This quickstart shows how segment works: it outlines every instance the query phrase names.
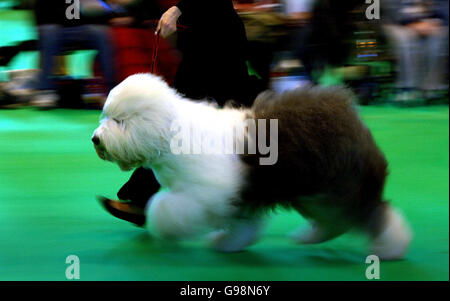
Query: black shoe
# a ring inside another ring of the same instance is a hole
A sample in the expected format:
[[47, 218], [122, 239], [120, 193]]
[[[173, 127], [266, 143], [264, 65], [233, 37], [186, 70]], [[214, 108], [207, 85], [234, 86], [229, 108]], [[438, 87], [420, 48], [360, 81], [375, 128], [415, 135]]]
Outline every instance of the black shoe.
[[146, 217], [145, 215], [144, 208], [135, 205], [131, 203], [121, 202], [113, 200], [107, 198], [102, 196], [98, 196], [97, 198], [104, 209], [112, 215], [118, 218], [132, 223], [140, 227], [144, 225], [146, 221]]
[[23, 106], [23, 103], [19, 102], [16, 97], [15, 97], [8, 92], [1, 90], [0, 91], [0, 108], [3, 109], [13, 109], [18, 107]]
[[12, 59], [19, 53], [18, 47], [16, 46], [5, 46], [0, 48], [0, 66], [7, 66]]

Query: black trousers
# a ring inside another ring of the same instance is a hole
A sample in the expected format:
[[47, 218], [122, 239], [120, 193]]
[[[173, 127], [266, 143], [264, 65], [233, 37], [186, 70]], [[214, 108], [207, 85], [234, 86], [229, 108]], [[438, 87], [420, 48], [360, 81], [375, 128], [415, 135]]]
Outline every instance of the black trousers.
[[155, 194], [160, 188], [160, 186], [154, 175], [152, 170], [139, 167], [133, 173], [131, 177], [126, 184], [122, 186], [117, 195], [120, 200], [126, 200], [130, 201], [137, 206], [144, 208], [151, 196]]
[[[176, 74], [174, 86], [180, 93], [191, 99], [213, 99], [222, 107], [228, 100], [233, 100], [236, 105], [250, 106], [258, 93], [266, 87], [255, 79], [249, 77], [246, 63], [247, 57], [247, 40], [244, 26], [241, 20], [234, 10], [231, 1], [223, 0], [216, 3], [223, 5], [222, 10], [215, 6], [215, 14], [202, 13], [202, 9], [207, 11], [210, 1], [190, 1], [184, 9], [181, 22], [189, 28], [178, 33], [177, 46], [182, 54], [182, 59]], [[120, 200], [129, 200], [137, 205], [144, 206], [152, 195], [161, 188], [152, 171], [141, 167], [136, 169], [130, 179], [117, 193]], [[196, 9], [191, 9], [190, 5], [194, 5]], [[206, 5], [197, 5], [201, 3]]]

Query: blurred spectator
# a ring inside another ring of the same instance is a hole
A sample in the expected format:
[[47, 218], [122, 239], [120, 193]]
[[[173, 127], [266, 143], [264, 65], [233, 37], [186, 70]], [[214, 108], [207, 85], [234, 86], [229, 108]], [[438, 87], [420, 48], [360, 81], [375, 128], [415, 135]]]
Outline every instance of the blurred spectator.
[[[299, 23], [304, 25], [298, 32], [298, 39], [294, 50], [296, 55], [302, 62], [306, 71], [311, 77], [313, 81], [317, 82], [317, 77], [320, 76], [324, 70], [331, 66], [339, 66], [343, 64], [349, 55], [351, 43], [349, 43], [350, 38], [354, 30], [354, 24], [351, 13], [354, 8], [361, 4], [359, 0], [334, 1], [330, 0], [314, 0], [312, 1], [292, 1], [291, 10], [299, 12], [290, 15], [302, 21]], [[318, 76], [314, 76], [315, 72]]]
[[81, 0], [80, 18], [69, 18], [66, 14], [67, 9], [72, 4], [66, 4], [66, 1], [59, 1], [37, 0], [35, 4], [35, 12], [39, 35], [39, 47], [41, 54], [41, 70], [39, 87], [40, 93], [33, 99], [32, 104], [41, 107], [50, 107], [55, 106], [58, 100], [58, 95], [54, 92], [57, 89], [55, 81], [52, 76], [55, 66], [55, 57], [65, 51], [85, 49], [93, 49], [98, 51], [98, 55], [103, 74], [107, 92], [115, 85], [113, 57], [113, 51], [108, 29], [107, 24], [108, 20], [111, 16], [111, 12], [103, 1], [91, 0]]
[[311, 15], [314, 4], [314, 0], [284, 0], [285, 6], [285, 12], [292, 24], [305, 24], [311, 19]]
[[247, 58], [251, 71], [258, 76], [261, 89], [268, 89], [270, 85], [271, 65], [273, 63], [274, 53], [283, 49], [285, 45], [286, 36], [285, 19], [284, 15], [279, 12], [281, 6], [279, 1], [269, 0], [238, 0], [234, 1], [235, 7], [244, 23], [248, 41], [248, 53]]
[[411, 101], [421, 97], [423, 91], [427, 100], [438, 96], [437, 91], [445, 89], [443, 79], [445, 65], [444, 60], [448, 35], [448, 1], [428, 0], [384, 0], [381, 6], [384, 10], [382, 17], [386, 34], [392, 42], [395, 54], [397, 71], [396, 87], [398, 92], [396, 97], [396, 101]]
[[107, 2], [115, 13], [113, 17], [108, 21], [112, 25], [119, 26], [146, 27], [145, 22], [149, 20], [158, 20], [163, 12], [157, 0], [108, 0]]
[[[107, 2], [115, 12], [114, 16], [109, 22], [112, 26], [111, 31], [113, 38], [115, 53], [116, 78], [120, 82], [130, 75], [138, 73], [154, 73], [163, 76], [166, 81], [171, 85], [173, 84], [176, 70], [180, 60], [178, 51], [175, 49], [175, 45], [166, 39], [162, 38], [158, 39], [154, 34], [156, 27], [166, 5], [162, 0], [111, 0]], [[156, 46], [158, 49], [157, 57], [153, 59], [153, 53]]]
[[308, 40], [312, 28], [310, 25], [315, 0], [285, 0], [285, 12], [287, 16], [287, 20], [291, 30], [290, 29], [291, 48], [293, 56], [301, 60], [306, 72], [310, 75], [313, 70], [307, 55], [308, 49]]

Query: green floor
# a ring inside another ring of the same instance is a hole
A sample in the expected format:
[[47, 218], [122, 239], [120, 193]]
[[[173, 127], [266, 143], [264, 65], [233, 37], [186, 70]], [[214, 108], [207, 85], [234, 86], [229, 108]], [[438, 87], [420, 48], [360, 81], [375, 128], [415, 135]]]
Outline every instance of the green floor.
[[[97, 194], [112, 196], [130, 175], [120, 171], [118, 167], [98, 159], [91, 145], [90, 136], [98, 123], [99, 111], [71, 111], [67, 110], [37, 111], [32, 109], [0, 110], [0, 280], [65, 280], [66, 257], [73, 254], [80, 258], [82, 280], [365, 280], [365, 255], [366, 239], [355, 234], [348, 234], [333, 241], [316, 246], [300, 246], [292, 244], [284, 235], [305, 221], [296, 214], [282, 211], [274, 215], [261, 241], [245, 252], [236, 254], [220, 254], [208, 250], [202, 241], [173, 244], [162, 244], [154, 240], [143, 230], [116, 219], [106, 214], [94, 199]], [[362, 114], [388, 158], [391, 172], [385, 195], [408, 216], [416, 235], [408, 256], [404, 261], [381, 263], [380, 280], [449, 280], [449, 168], [449, 132], [448, 105], [418, 108], [362, 107]]]

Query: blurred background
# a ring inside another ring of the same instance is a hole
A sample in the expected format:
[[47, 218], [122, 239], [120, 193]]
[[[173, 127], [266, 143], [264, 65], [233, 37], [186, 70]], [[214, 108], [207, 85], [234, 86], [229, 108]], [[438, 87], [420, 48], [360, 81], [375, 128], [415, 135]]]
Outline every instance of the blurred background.
[[[405, 105], [424, 105], [441, 101], [448, 103], [448, 0], [418, 1], [387, 0], [375, 1], [375, 7], [360, 0], [350, 0], [340, 4], [329, 0], [311, 0], [257, 1], [241, 0], [233, 2], [245, 25], [249, 43], [247, 53], [249, 72], [260, 80], [265, 87], [281, 91], [309, 82], [323, 85], [346, 84], [356, 91], [361, 104], [391, 103]], [[66, 18], [67, 3], [34, 0], [0, 0], [0, 45], [0, 107], [30, 105], [41, 107], [100, 107], [108, 90], [129, 75], [139, 72], [151, 72], [155, 39], [151, 30], [163, 12], [178, 1], [148, 0], [113, 0], [109, 1], [81, 0], [81, 20]], [[180, 58], [173, 41], [162, 39], [153, 71], [164, 76], [172, 84]]]
[[[98, 159], [89, 139], [98, 122], [101, 108], [110, 89], [131, 74], [152, 71], [162, 76], [172, 85], [181, 58], [174, 37], [159, 40], [156, 57], [154, 29], [162, 13], [177, 2], [168, 0], [80, 0], [81, 19], [66, 17], [67, 5], [64, 0], [0, 0], [0, 280], [65, 280], [65, 258], [72, 253], [80, 257], [83, 280], [365, 280], [363, 239], [343, 237], [323, 245], [293, 248], [283, 236], [302, 222], [296, 214], [280, 211], [268, 226], [265, 238], [246, 253], [224, 255], [208, 251], [203, 244], [195, 243], [176, 247], [157, 244], [143, 231], [114, 218], [102, 210], [95, 200], [96, 193], [113, 197], [130, 176], [111, 164]], [[249, 74], [265, 88], [280, 92], [310, 83], [323, 86], [346, 85], [355, 92], [361, 113], [388, 159], [390, 174], [385, 193], [387, 198], [403, 211], [411, 222], [415, 235], [408, 258], [402, 262], [383, 263], [382, 280], [448, 280], [449, 163], [448, 100], [448, 26], [449, 0], [375, 0], [368, 4], [363, 0], [259, 0], [240, 0], [233, 3], [245, 25], [248, 41], [246, 57]]]

